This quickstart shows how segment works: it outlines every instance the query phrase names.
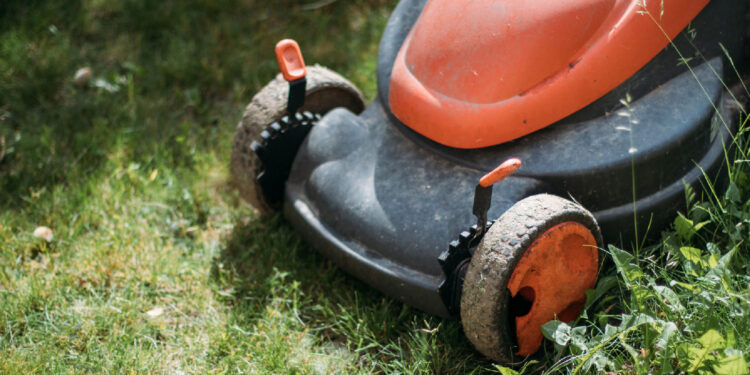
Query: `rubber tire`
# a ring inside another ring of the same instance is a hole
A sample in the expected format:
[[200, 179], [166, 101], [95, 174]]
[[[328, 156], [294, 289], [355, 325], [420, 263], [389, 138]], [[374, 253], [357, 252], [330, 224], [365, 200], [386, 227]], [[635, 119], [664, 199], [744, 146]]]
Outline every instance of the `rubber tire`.
[[[267, 127], [287, 114], [286, 108], [289, 85], [280, 74], [256, 94], [246, 108], [235, 134], [230, 166], [233, 182], [242, 197], [262, 214], [269, 215], [278, 210], [266, 201], [257, 182], [257, 174], [261, 169], [261, 162], [251, 148], [252, 141], [260, 139], [260, 133]], [[365, 109], [364, 97], [354, 84], [333, 71], [319, 65], [307, 66], [307, 86], [305, 104], [300, 110], [322, 115], [337, 107], [344, 107], [357, 115]]]
[[509, 305], [511, 298], [507, 286], [516, 265], [526, 251], [540, 235], [558, 224], [571, 221], [580, 223], [590, 230], [600, 249], [603, 243], [600, 230], [593, 215], [583, 207], [571, 201], [552, 195], [542, 194], [526, 198], [518, 202], [502, 215], [489, 229], [474, 252], [463, 283], [460, 313], [465, 334], [479, 352], [489, 358], [501, 363], [512, 363], [514, 354], [515, 338], [510, 324]]

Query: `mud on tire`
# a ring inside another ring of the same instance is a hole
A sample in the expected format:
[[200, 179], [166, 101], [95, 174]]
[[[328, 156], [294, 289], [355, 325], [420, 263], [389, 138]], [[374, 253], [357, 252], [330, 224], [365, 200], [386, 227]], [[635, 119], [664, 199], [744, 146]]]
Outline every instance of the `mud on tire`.
[[490, 358], [501, 363], [509, 363], [513, 361], [515, 334], [511, 325], [510, 306], [511, 296], [507, 286], [516, 265], [525, 252], [539, 236], [554, 226], [566, 222], [577, 222], [589, 229], [594, 236], [599, 247], [603, 244], [599, 228], [593, 216], [581, 206], [573, 202], [553, 195], [542, 194], [526, 198], [518, 202], [502, 215], [489, 229], [478, 246], [471, 260], [463, 285], [461, 301], [461, 319], [466, 336], [481, 353]]

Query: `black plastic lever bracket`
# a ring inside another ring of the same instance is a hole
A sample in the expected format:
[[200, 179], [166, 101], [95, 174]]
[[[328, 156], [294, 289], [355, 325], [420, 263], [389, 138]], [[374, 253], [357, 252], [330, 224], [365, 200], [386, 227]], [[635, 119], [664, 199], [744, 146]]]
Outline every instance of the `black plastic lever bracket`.
[[297, 116], [294, 116], [300, 108], [304, 105], [305, 101], [306, 91], [306, 79], [305, 77], [289, 82], [289, 90], [287, 106], [287, 113], [290, 119], [293, 119]]

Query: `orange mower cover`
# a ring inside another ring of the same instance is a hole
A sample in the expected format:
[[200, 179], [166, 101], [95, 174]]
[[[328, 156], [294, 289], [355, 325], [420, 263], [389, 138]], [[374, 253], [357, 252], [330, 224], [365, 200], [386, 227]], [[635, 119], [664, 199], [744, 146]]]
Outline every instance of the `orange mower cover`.
[[588, 105], [625, 81], [661, 51], [708, 4], [707, 0], [430, 0], [400, 49], [393, 67], [388, 99], [391, 110], [399, 120], [417, 132], [443, 145], [459, 148], [479, 148], [495, 145], [515, 139], [545, 127]]

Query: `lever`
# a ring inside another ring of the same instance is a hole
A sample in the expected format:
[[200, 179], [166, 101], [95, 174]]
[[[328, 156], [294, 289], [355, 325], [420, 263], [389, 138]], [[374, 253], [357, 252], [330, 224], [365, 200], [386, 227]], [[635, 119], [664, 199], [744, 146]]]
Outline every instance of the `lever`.
[[285, 39], [278, 42], [275, 47], [275, 53], [278, 64], [284, 78], [289, 84], [289, 91], [287, 105], [287, 112], [290, 119], [296, 119], [295, 115], [300, 108], [304, 105], [306, 90], [306, 69], [300, 48], [297, 42], [291, 39]]
[[473, 206], [473, 213], [477, 218], [477, 231], [475, 236], [480, 236], [486, 231], [487, 225], [487, 214], [491, 205], [492, 190], [492, 186], [508, 177], [520, 168], [521, 164], [521, 160], [517, 158], [511, 158], [504, 162], [492, 171], [483, 176], [476, 187], [475, 192]]

